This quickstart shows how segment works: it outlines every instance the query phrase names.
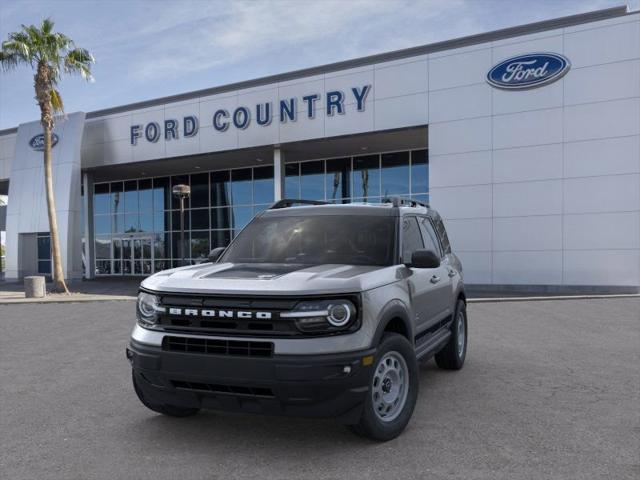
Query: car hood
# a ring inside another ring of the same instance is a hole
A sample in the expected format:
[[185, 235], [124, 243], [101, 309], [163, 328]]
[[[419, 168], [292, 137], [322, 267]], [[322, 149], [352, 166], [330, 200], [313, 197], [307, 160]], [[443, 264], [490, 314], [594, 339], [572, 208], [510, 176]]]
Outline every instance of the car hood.
[[155, 291], [193, 293], [222, 294], [295, 295], [332, 293], [352, 293], [364, 291], [398, 281], [398, 267], [360, 266], [337, 264], [315, 265], [248, 263], [244, 264], [226, 263], [207, 263], [163, 271], [149, 277], [142, 282], [141, 287]]

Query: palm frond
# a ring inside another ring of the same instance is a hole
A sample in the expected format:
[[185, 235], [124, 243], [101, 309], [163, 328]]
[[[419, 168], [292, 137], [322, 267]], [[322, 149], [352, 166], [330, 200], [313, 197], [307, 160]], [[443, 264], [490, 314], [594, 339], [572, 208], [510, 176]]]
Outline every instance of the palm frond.
[[58, 90], [56, 89], [52, 89], [51, 92], [51, 102], [53, 109], [55, 113], [63, 113], [64, 111], [64, 107], [62, 99], [60, 94]]
[[67, 53], [64, 59], [64, 67], [66, 72], [71, 73], [79, 73], [86, 81], [91, 81], [93, 78], [91, 74], [91, 64], [95, 63], [95, 60], [88, 50], [81, 48], [75, 48]]

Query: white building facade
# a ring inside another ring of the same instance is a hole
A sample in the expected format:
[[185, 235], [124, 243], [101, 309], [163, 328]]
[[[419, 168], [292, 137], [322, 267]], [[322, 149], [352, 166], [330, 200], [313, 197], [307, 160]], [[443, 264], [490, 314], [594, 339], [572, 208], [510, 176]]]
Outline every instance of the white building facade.
[[[547, 21], [212, 89], [94, 112], [71, 114], [57, 123], [54, 156], [55, 190], [65, 270], [71, 279], [101, 275], [145, 275], [179, 263], [178, 205], [169, 192], [173, 184], [189, 184], [193, 193], [187, 205], [185, 255], [192, 262], [202, 261], [210, 248], [227, 244], [253, 215], [280, 198], [303, 198], [341, 202], [361, 201], [378, 202], [393, 194], [425, 200], [442, 214], [468, 284], [511, 289], [638, 292], [640, 284], [640, 15], [621, 7]], [[47, 271], [48, 229], [37, 121], [0, 132], [0, 194], [8, 194], [6, 279]]]

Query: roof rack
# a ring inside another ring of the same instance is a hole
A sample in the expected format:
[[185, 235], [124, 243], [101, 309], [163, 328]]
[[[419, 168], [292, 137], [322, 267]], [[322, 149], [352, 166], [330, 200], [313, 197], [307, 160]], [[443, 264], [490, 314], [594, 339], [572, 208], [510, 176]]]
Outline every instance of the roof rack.
[[428, 203], [425, 203], [414, 199], [410, 199], [398, 196], [391, 197], [387, 197], [382, 199], [382, 203], [391, 203], [393, 207], [409, 206], [412, 207], [422, 206], [426, 208], [430, 208]]
[[269, 209], [278, 209], [291, 207], [295, 205], [327, 205], [328, 202], [312, 200], [296, 199], [283, 199], [274, 203]]

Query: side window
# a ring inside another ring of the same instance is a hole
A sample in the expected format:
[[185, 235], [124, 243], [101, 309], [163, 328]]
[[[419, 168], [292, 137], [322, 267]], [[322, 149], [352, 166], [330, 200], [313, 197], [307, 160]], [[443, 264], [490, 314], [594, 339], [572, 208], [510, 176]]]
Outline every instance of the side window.
[[424, 240], [425, 248], [432, 251], [441, 257], [443, 256], [443, 252], [437, 239], [436, 234], [431, 223], [429, 219], [422, 216], [419, 221], [422, 234]]
[[449, 239], [442, 220], [440, 216], [436, 214], [433, 218], [434, 223], [436, 232], [437, 233], [443, 248], [445, 255], [451, 253], [451, 249]]
[[412, 254], [415, 250], [424, 248], [422, 237], [420, 233], [416, 217], [406, 217], [402, 219], [402, 259], [403, 263], [410, 263]]

